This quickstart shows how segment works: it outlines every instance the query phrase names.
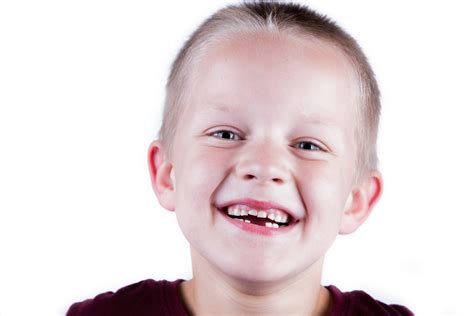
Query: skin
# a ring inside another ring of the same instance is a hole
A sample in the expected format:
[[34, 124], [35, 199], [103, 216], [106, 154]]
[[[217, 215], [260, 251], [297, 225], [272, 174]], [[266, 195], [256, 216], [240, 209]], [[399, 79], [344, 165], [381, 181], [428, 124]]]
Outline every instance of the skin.
[[[377, 171], [368, 172], [358, 183], [353, 182], [356, 172], [356, 106], [358, 98], [353, 72], [346, 58], [329, 44], [286, 35], [248, 34], [218, 42], [207, 48], [202, 60], [196, 67], [197, 78], [189, 89], [189, 102], [180, 118], [171, 156], [165, 157], [160, 142], [154, 141], [150, 146], [148, 157], [153, 187], [161, 205], [176, 214], [180, 226], [191, 246], [194, 278], [183, 283], [181, 290], [186, 305], [193, 314], [272, 315], [325, 315], [331, 308], [331, 299], [326, 289], [320, 285], [324, 256], [337, 235], [351, 233], [362, 224], [381, 195], [382, 179]], [[249, 198], [277, 203], [291, 210], [298, 222], [288, 232], [266, 236], [245, 231], [227, 221], [217, 208], [221, 203], [240, 198]]]

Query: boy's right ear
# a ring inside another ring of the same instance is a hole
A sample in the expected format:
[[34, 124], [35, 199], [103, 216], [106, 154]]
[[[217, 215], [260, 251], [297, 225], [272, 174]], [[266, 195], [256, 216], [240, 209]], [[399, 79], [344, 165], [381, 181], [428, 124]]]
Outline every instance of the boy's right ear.
[[174, 199], [175, 195], [174, 182], [174, 173], [172, 164], [165, 158], [163, 147], [159, 141], [155, 140], [150, 145], [148, 151], [148, 165], [153, 189], [161, 206], [170, 211], [175, 211], [175, 206]]

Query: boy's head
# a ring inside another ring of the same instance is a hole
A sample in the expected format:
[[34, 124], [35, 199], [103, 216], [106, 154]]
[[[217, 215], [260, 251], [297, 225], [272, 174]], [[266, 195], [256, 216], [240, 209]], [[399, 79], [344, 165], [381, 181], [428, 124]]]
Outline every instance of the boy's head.
[[324, 255], [338, 233], [351, 233], [362, 223], [381, 194], [382, 181], [376, 169], [375, 144], [379, 108], [377, 87], [369, 66], [355, 42], [331, 22], [300, 6], [274, 3], [259, 3], [230, 7], [220, 11], [203, 24], [186, 44], [175, 62], [169, 79], [164, 120], [159, 141], [153, 143], [148, 152], [153, 185], [162, 206], [170, 210], [175, 210], [179, 225], [192, 247], [193, 264], [201, 270], [216, 269], [225, 276], [249, 282], [273, 282], [320, 270]]

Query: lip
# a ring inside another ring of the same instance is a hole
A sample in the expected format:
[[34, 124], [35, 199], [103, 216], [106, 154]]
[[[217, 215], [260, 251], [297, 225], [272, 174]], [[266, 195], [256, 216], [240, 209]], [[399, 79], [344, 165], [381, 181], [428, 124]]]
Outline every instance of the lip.
[[288, 214], [296, 221], [299, 219], [293, 211], [277, 203], [270, 201], [261, 201], [250, 198], [245, 198], [241, 199], [237, 199], [226, 202], [215, 206], [221, 210], [229, 206], [234, 205], [240, 204], [241, 205], [245, 205], [251, 208], [260, 210], [277, 209], [282, 211]]
[[[294, 212], [287, 208], [279, 204], [272, 201], [265, 201], [257, 200], [250, 198], [241, 198], [232, 200], [219, 204], [215, 205], [217, 209], [219, 214], [228, 222], [237, 227], [247, 232], [260, 235], [267, 236], [277, 235], [288, 232], [294, 228], [299, 221]], [[276, 228], [267, 227], [244, 222], [233, 219], [225, 214], [225, 208], [226, 208], [232, 205], [245, 205], [251, 208], [261, 210], [276, 209], [284, 212], [291, 216], [292, 219], [289, 225]]]

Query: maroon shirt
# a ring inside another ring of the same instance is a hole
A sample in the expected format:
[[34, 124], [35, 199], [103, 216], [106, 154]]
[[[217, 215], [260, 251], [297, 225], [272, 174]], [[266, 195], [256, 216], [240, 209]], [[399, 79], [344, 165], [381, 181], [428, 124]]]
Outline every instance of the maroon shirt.
[[[179, 290], [179, 284], [184, 280], [178, 280], [171, 282], [165, 280], [157, 281], [149, 279], [121, 288], [116, 293], [108, 292], [98, 295], [93, 299], [86, 300], [72, 305], [67, 312], [67, 316], [149, 316], [164, 315], [189, 316], [181, 298]], [[331, 310], [330, 316], [355, 315], [415, 315], [405, 307], [398, 305], [388, 305], [374, 299], [362, 291], [342, 292], [334, 286], [331, 285], [326, 287], [331, 293], [333, 304]]]

